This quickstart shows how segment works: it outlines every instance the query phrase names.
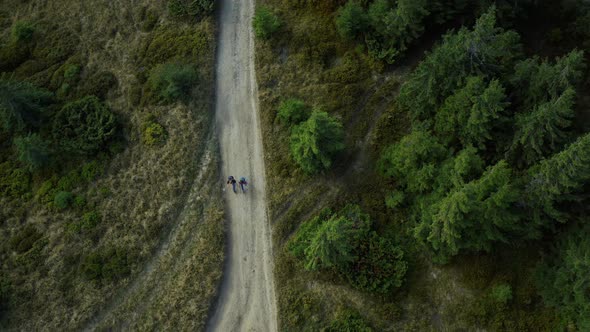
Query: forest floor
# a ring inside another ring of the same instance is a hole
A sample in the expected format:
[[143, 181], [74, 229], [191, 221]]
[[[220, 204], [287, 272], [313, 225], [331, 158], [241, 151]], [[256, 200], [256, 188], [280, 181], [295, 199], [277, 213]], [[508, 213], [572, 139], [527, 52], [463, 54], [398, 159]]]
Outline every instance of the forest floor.
[[217, 307], [209, 323], [208, 330], [215, 331], [277, 331], [277, 320], [273, 279], [271, 233], [267, 215], [265, 187], [265, 174], [261, 133], [257, 110], [257, 90], [254, 69], [254, 45], [251, 21], [254, 10], [253, 0], [225, 0], [220, 2], [220, 30], [218, 36], [217, 71], [217, 98], [216, 111], [218, 135], [220, 142], [222, 173], [226, 177], [232, 175], [238, 179], [243, 176], [250, 182], [248, 191], [244, 193], [238, 188], [238, 192], [234, 193], [230, 187], [226, 191], [226, 214], [228, 219], [227, 259]]

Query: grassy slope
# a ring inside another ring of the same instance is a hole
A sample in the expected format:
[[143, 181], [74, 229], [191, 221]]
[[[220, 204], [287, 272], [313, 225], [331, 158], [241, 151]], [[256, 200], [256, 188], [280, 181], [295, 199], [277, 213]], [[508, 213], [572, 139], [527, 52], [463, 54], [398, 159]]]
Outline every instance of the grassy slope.
[[[202, 181], [204, 197], [189, 197], [189, 192], [199, 168], [199, 162], [206, 149], [211, 149], [209, 130], [212, 122], [213, 80], [215, 23], [209, 18], [195, 24], [167, 16], [165, 2], [138, 1], [120, 2], [103, 1], [83, 2], [60, 0], [47, 2], [3, 1], [0, 7], [0, 22], [2, 41], [8, 40], [12, 23], [17, 20], [33, 22], [36, 28], [33, 54], [15, 70], [15, 76], [55, 90], [52, 78], [61, 74], [65, 63], [76, 63], [82, 66], [80, 86], [93, 86], [92, 73], [108, 71], [114, 74], [118, 82], [106, 96], [106, 102], [124, 123], [123, 136], [127, 144], [123, 150], [107, 161], [105, 173], [95, 181], [75, 186], [74, 194], [85, 197], [88, 203], [86, 208], [58, 212], [35, 199], [34, 195], [47, 174], [35, 175], [30, 195], [18, 200], [0, 199], [0, 274], [11, 283], [9, 307], [0, 317], [5, 327], [26, 330], [77, 330], [100, 310], [109, 306], [112, 299], [136, 279], [144, 265], [172, 230], [177, 229], [183, 208], [188, 205], [189, 226], [183, 226], [181, 240], [192, 239], [189, 243], [171, 243], [172, 248], [179, 245], [193, 254], [173, 257], [186, 257], [163, 277], [166, 291], [157, 303], [141, 310], [144, 315], [164, 318], [167, 326], [191, 326], [201, 329], [206, 318], [208, 305], [215, 295], [223, 260], [223, 208], [208, 201], [218, 201], [220, 190], [212, 190], [217, 170], [217, 158], [213, 157], [206, 176]], [[156, 64], [170, 60], [180, 60], [197, 64], [200, 76], [200, 83], [191, 105], [156, 106], [145, 101], [147, 97], [142, 88], [146, 72]], [[116, 248], [126, 252], [131, 273], [121, 280], [96, 282], [85, 279], [80, 272], [81, 261], [90, 252]], [[16, 255], [6, 243], [26, 225], [35, 225], [46, 241], [37, 252]], [[141, 142], [141, 128], [148, 115], [153, 115], [168, 131], [166, 144], [150, 147]], [[72, 233], [67, 226], [78, 221], [89, 207], [100, 214], [102, 221], [91, 233]], [[182, 311], [170, 310], [179, 306], [187, 307]], [[64, 173], [77, 165], [66, 165]]]
[[[530, 272], [538, 259], [537, 248], [528, 246], [499, 250], [494, 255], [459, 258], [448, 266], [433, 266], [416, 245], [406, 225], [404, 212], [395, 213], [384, 207], [384, 180], [375, 171], [376, 157], [382, 148], [406, 134], [409, 126], [408, 118], [392, 107], [400, 84], [411, 67], [404, 65], [380, 73], [379, 64], [375, 64], [353, 45], [344, 43], [334, 30], [333, 17], [336, 6], [330, 1], [309, 4], [271, 0], [262, 0], [257, 5], [266, 5], [278, 14], [283, 24], [280, 31], [269, 41], [257, 41], [257, 71], [259, 86], [271, 215], [276, 251], [276, 271], [281, 329], [287, 331], [316, 330], [326, 326], [341, 311], [351, 308], [359, 313], [377, 330], [396, 330], [421, 331], [445, 329], [473, 329], [476, 325], [494, 330], [550, 330], [554, 315], [551, 311], [543, 309], [532, 282]], [[336, 276], [328, 273], [309, 273], [284, 249], [284, 245], [300, 223], [327, 206], [338, 208], [349, 202], [357, 203], [375, 219], [378, 231], [402, 243], [411, 266], [407, 282], [398, 293], [385, 298], [374, 297], [354, 290]], [[292, 163], [288, 148], [289, 131], [276, 120], [276, 110], [280, 101], [292, 97], [299, 97], [310, 105], [319, 107], [342, 119], [346, 134], [347, 152], [338, 159], [333, 170], [316, 177], [305, 177]], [[507, 306], [493, 304], [488, 297], [490, 287], [501, 282], [511, 282], [514, 300]], [[404, 62], [415, 63], [420, 58], [414, 56]]]

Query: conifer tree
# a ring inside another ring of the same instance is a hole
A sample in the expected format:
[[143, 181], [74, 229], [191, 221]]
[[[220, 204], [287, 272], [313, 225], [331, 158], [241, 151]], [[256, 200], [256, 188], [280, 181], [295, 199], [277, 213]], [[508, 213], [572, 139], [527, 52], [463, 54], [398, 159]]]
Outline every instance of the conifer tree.
[[327, 114], [326, 112], [314, 111], [308, 120], [294, 127], [291, 137], [291, 151], [296, 163], [308, 174], [312, 174], [331, 167], [332, 159], [336, 154], [344, 149], [344, 135], [341, 123]]
[[50, 152], [49, 145], [37, 134], [30, 134], [23, 137], [17, 137], [14, 141], [18, 154], [18, 158], [26, 167], [30, 171], [35, 171], [45, 166], [49, 162]]
[[11, 132], [11, 131], [20, 132], [24, 130], [27, 126], [38, 126], [43, 108], [51, 103], [51, 93], [36, 87], [29, 83], [12, 80], [4, 77], [0, 77], [0, 125], [4, 131]]
[[487, 169], [481, 178], [456, 189], [422, 213], [420, 223], [415, 230], [415, 234], [418, 239], [427, 243], [434, 250], [437, 261], [444, 262], [462, 250], [478, 251], [483, 250], [490, 250], [494, 242], [507, 242], [510, 235], [520, 233], [523, 227], [519, 223], [519, 217], [514, 208], [514, 204], [519, 196], [518, 190], [511, 185], [512, 172], [505, 160]]
[[511, 153], [526, 164], [531, 165], [538, 161], [552, 152], [556, 151], [566, 139], [568, 135], [566, 131], [570, 127], [574, 114], [573, 106], [575, 97], [575, 91], [569, 87], [561, 96], [546, 103], [542, 104], [530, 113], [521, 114], [516, 117], [516, 131], [511, 148]]
[[409, 192], [415, 193], [431, 191], [437, 172], [437, 167], [438, 163], [446, 158], [447, 152], [444, 146], [437, 141], [430, 133], [418, 130], [414, 130], [412, 133], [404, 137], [396, 144], [389, 147], [383, 152], [380, 162], [380, 168], [385, 176], [392, 177]]
[[525, 189], [525, 196], [528, 200], [528, 204], [534, 220], [538, 223], [544, 223], [545, 216], [561, 222], [566, 222], [566, 215], [556, 207], [556, 203], [573, 198], [572, 196], [590, 180], [590, 133], [587, 133], [565, 149], [549, 158], [542, 161], [537, 165], [532, 167], [529, 171], [528, 180]]

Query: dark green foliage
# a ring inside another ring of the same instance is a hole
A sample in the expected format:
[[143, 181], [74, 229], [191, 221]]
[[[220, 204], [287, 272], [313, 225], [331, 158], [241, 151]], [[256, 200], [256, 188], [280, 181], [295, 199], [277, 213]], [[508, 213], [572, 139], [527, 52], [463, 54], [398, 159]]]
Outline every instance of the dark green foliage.
[[511, 286], [508, 284], [501, 284], [494, 286], [491, 290], [490, 296], [497, 303], [505, 305], [512, 300], [513, 297], [512, 290]]
[[84, 257], [80, 268], [83, 275], [88, 279], [94, 281], [110, 281], [117, 280], [127, 275], [131, 272], [131, 260], [128, 254], [125, 250], [118, 248], [114, 249], [107, 249], [93, 252]]
[[2, 76], [0, 79], [0, 120], [3, 131], [11, 131], [20, 132], [27, 128], [35, 127], [39, 125], [44, 108], [51, 102], [51, 93], [36, 87], [29, 83], [13, 80]]
[[161, 102], [170, 103], [180, 100], [186, 102], [190, 98], [192, 90], [198, 82], [198, 75], [195, 66], [176, 63], [166, 63], [157, 66], [151, 71], [149, 80], [150, 88], [157, 93], [158, 98]]
[[427, 132], [417, 130], [401, 139], [399, 143], [393, 145], [386, 149], [382, 154], [379, 166], [383, 174], [386, 176], [395, 178], [400, 186], [404, 187], [408, 192], [415, 193], [432, 190], [437, 171], [437, 164], [447, 157], [447, 151], [435, 138]]
[[337, 14], [336, 21], [337, 29], [341, 36], [348, 39], [354, 39], [360, 36], [368, 27], [368, 17], [360, 3], [355, 0], [347, 2], [344, 6], [340, 8]]
[[334, 268], [355, 287], [365, 291], [386, 294], [402, 285], [407, 269], [403, 251], [389, 240], [378, 236], [375, 232], [370, 232], [371, 222], [369, 215], [362, 212], [358, 205], [348, 205], [334, 215], [331, 210], [325, 209], [317, 216], [303, 223], [287, 246], [288, 250], [296, 257], [304, 261], [306, 269], [311, 270]]
[[511, 81], [515, 88], [515, 90], [523, 101], [525, 106], [529, 109], [546, 102], [557, 99], [569, 88], [576, 85], [582, 79], [585, 67], [583, 52], [574, 50], [564, 57], [556, 58], [555, 64], [551, 65], [546, 61], [540, 62], [538, 57], [530, 58], [519, 62], [516, 66]]
[[[101, 99], [105, 99], [109, 91], [117, 86], [118, 82], [117, 78], [112, 72], [108, 71], [101, 71], [91, 75], [84, 83], [82, 90], [81, 95], [95, 96]], [[66, 72], [64, 72], [65, 77]]]
[[543, 161], [530, 169], [525, 190], [525, 194], [528, 201], [529, 210], [533, 217], [537, 222], [541, 222], [546, 217], [562, 222], [566, 222], [566, 215], [557, 208], [556, 204], [560, 202], [573, 199], [572, 195], [582, 188], [590, 179], [590, 134], [586, 134], [562, 151]]
[[81, 227], [81, 229], [91, 229], [97, 226], [101, 219], [100, 215], [95, 211], [91, 211], [84, 214], [80, 223]]
[[71, 206], [74, 201], [74, 196], [71, 192], [67, 191], [59, 191], [61, 192], [57, 192], [54, 198], [54, 206], [58, 209], [60, 210], [64, 210]]
[[76, 101], [68, 103], [58, 112], [54, 118], [52, 131], [54, 139], [58, 142], [60, 147], [65, 151], [77, 154], [92, 154], [102, 149], [110, 139], [114, 136], [116, 128], [116, 122], [115, 117], [108, 107], [97, 98], [93, 96], [88, 96]]
[[176, 16], [183, 16], [202, 17], [208, 15], [212, 13], [215, 5], [215, 0], [168, 0], [168, 9], [171, 15]]
[[400, 0], [394, 5], [388, 0], [377, 0], [370, 5], [368, 12], [369, 21], [374, 31], [366, 39], [367, 46], [371, 55], [376, 58], [392, 64], [399, 56], [399, 55], [407, 50], [408, 44], [423, 34], [424, 28], [423, 19], [429, 15], [427, 0]]
[[15, 138], [14, 143], [16, 147], [19, 161], [25, 166], [25, 168], [32, 172], [41, 169], [49, 163], [50, 159], [50, 149], [48, 143], [37, 134], [30, 134], [26, 136]]
[[512, 172], [505, 161], [501, 161], [486, 171], [479, 180], [472, 181], [461, 187], [457, 188], [430, 206], [422, 206], [421, 220], [415, 230], [415, 234], [418, 239], [427, 243], [435, 251], [437, 261], [444, 262], [462, 250], [478, 251], [483, 250], [489, 251], [495, 242], [508, 242], [510, 235], [521, 232], [523, 227], [520, 222], [520, 218], [514, 206], [520, 195], [517, 189], [511, 184]]
[[[10, 280], [6, 277], [2, 275], [0, 275], [0, 323], [1, 322], [5, 312], [8, 311], [11, 292], [11, 285]], [[1, 323], [0, 324], [2, 327]]]
[[424, 120], [430, 118], [448, 96], [452, 95], [458, 87], [464, 86], [467, 77], [483, 75], [488, 76], [500, 73], [512, 64], [520, 52], [519, 35], [512, 31], [506, 31], [495, 26], [495, 11], [492, 9], [478, 19], [473, 30], [462, 29], [455, 33], [452, 32], [444, 36], [442, 44], [434, 49], [419, 65], [402, 87], [399, 95], [398, 102], [402, 109], [408, 111], [414, 120]]
[[18, 42], [28, 42], [33, 38], [33, 34], [35, 30], [33, 26], [33, 25], [28, 22], [21, 21], [17, 21], [14, 25], [12, 29], [12, 37]]
[[368, 238], [368, 240], [362, 241], [357, 248], [357, 257], [352, 266], [346, 274], [352, 285], [364, 291], [387, 294], [395, 288], [399, 288], [403, 284], [408, 266], [404, 258], [404, 253], [400, 247], [394, 245], [389, 239], [379, 236], [373, 232]]
[[290, 125], [295, 125], [301, 122], [306, 120], [309, 116], [309, 109], [302, 100], [294, 98], [285, 100], [281, 103], [278, 110], [277, 115], [281, 121], [285, 124]]
[[336, 316], [336, 317], [325, 330], [327, 332], [372, 332], [373, 330], [364, 320], [358, 313], [350, 310], [341, 310]]
[[344, 145], [343, 141], [344, 135], [341, 123], [324, 112], [314, 111], [308, 120], [294, 127], [290, 139], [290, 147], [293, 158], [305, 173], [312, 174], [331, 167], [332, 161], [336, 154], [344, 149]]
[[278, 17], [273, 13], [266, 7], [257, 7], [253, 20], [253, 26], [256, 37], [263, 39], [270, 39], [273, 34], [278, 31], [281, 25]]
[[16, 252], [20, 254], [26, 253], [33, 248], [35, 242], [41, 239], [43, 235], [35, 227], [31, 225], [27, 225], [16, 234], [10, 238], [9, 243], [11, 249]]
[[574, 228], [561, 236], [553, 254], [543, 262], [538, 269], [538, 289], [546, 304], [556, 309], [562, 319], [562, 324], [569, 327], [573, 324], [578, 332], [590, 330], [590, 284], [588, 273], [590, 269], [590, 228], [586, 219], [583, 226]]
[[439, 136], [444, 138], [446, 142], [451, 143], [458, 138], [463, 146], [472, 145], [481, 149], [485, 149], [485, 143], [492, 138], [492, 131], [499, 118], [503, 115], [505, 109], [508, 105], [503, 87], [497, 80], [492, 80], [487, 86], [481, 76], [467, 78], [465, 86], [446, 99], [440, 110], [437, 112], [435, 120], [435, 131]]
[[96, 161], [92, 161], [83, 165], [82, 168], [81, 174], [82, 178], [86, 181], [94, 181], [96, 178], [104, 173], [104, 165], [102, 162]]
[[329, 216], [329, 210], [323, 211], [321, 215], [311, 220], [308, 225], [303, 226], [299, 236], [292, 243], [291, 250], [295, 255], [300, 254], [302, 250], [305, 257], [305, 267], [309, 270], [314, 270], [334, 267], [341, 270], [346, 270], [351, 262], [356, 260], [353, 251], [361, 239], [365, 237], [370, 226], [370, 221], [369, 216], [361, 212], [358, 206], [349, 205], [337, 214]]
[[30, 190], [31, 180], [30, 173], [22, 169], [18, 168], [14, 168], [14, 165], [9, 162], [0, 163], [0, 193], [5, 196], [13, 198], [19, 198]]
[[571, 126], [571, 121], [574, 117], [574, 111], [573, 106], [575, 97], [575, 93], [573, 89], [569, 88], [559, 97], [548, 102], [541, 104], [531, 112], [517, 115], [516, 120], [516, 131], [511, 148], [512, 152], [518, 160], [522, 160], [527, 165], [531, 165], [544, 157], [557, 150], [568, 137], [566, 130]]

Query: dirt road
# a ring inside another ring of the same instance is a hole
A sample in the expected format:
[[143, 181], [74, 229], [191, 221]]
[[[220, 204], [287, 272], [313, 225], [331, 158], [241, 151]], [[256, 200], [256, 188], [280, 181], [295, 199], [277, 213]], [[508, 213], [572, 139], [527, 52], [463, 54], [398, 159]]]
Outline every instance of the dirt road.
[[249, 192], [234, 194], [230, 187], [225, 191], [226, 209], [229, 226], [227, 260], [219, 300], [213, 316], [208, 325], [208, 331], [277, 331], [277, 323], [272, 266], [272, 253], [270, 227], [266, 212], [264, 167], [262, 143], [257, 112], [257, 92], [254, 68], [254, 42], [251, 22], [254, 10], [254, 0], [221, 0], [220, 9], [217, 66], [217, 94], [216, 109], [217, 127], [221, 153], [222, 173], [225, 177], [232, 175], [238, 178], [245, 176], [250, 183]]

